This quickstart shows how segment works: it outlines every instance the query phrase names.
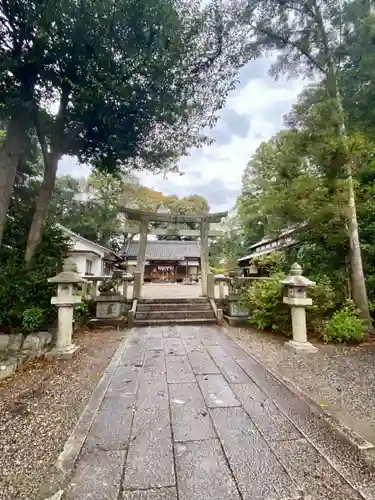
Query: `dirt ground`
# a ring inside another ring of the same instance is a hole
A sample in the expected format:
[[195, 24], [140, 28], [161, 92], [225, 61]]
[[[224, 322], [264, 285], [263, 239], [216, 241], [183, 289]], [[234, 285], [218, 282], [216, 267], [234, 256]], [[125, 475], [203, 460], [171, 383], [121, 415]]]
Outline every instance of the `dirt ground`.
[[285, 347], [286, 338], [276, 334], [259, 332], [249, 327], [239, 328], [227, 327], [233, 338], [240, 342], [243, 348], [250, 353], [254, 354], [264, 365], [269, 367], [288, 379], [308, 395], [313, 400], [322, 405], [335, 416], [370, 442], [375, 445], [375, 342], [370, 342], [357, 346], [333, 345], [326, 345], [321, 342], [314, 342], [319, 352], [312, 354], [298, 354]]
[[0, 500], [32, 500], [47, 477], [49, 468], [57, 458], [80, 415], [92, 392], [126, 332], [113, 330], [80, 331], [75, 335], [74, 343], [80, 345], [80, 349], [72, 360], [56, 362], [38, 361], [28, 365], [12, 377], [0, 383]]

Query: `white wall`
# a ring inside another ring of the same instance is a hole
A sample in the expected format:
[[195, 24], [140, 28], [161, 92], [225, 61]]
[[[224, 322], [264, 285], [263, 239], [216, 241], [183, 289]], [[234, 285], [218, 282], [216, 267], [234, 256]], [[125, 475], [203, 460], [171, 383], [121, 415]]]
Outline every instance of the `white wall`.
[[69, 254], [74, 260], [76, 264], [77, 268], [77, 273], [84, 277], [86, 270], [86, 260], [90, 260], [92, 263], [92, 267], [91, 274], [96, 275], [102, 275], [102, 258], [94, 255], [90, 253], [76, 253], [72, 250]]

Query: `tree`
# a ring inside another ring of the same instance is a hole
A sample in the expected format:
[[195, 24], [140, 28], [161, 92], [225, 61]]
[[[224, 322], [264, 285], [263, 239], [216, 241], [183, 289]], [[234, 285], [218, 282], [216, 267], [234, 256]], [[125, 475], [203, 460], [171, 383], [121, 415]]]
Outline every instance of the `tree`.
[[[109, 0], [55, 0], [51, 1], [19, 0], [15, 2], [3, 2], [0, 9], [3, 26], [0, 32], [1, 66], [0, 88], [6, 101], [10, 102], [14, 93], [17, 110], [24, 111], [37, 132], [43, 155], [45, 171], [28, 240], [25, 261], [28, 266], [40, 240], [55, 182], [58, 160], [65, 154], [75, 155], [83, 162], [89, 162], [104, 171], [115, 172], [122, 163], [134, 168], [169, 169], [175, 167], [176, 160], [192, 146], [199, 146], [208, 139], [200, 130], [215, 123], [217, 110], [222, 106], [233, 84], [236, 72], [247, 57], [237, 42], [237, 34], [232, 30], [220, 3], [216, 0], [202, 8], [197, 0], [179, 1], [167, 0], [123, 0], [116, 2]], [[16, 158], [5, 152], [9, 164], [2, 163], [0, 176], [9, 180], [2, 184], [5, 197], [1, 199], [0, 222], [7, 205], [6, 200], [12, 187], [10, 172], [16, 172]], [[50, 113], [44, 103], [57, 99], [59, 104], [57, 114]], [[20, 144], [21, 132], [14, 126], [7, 134], [5, 144], [13, 135]], [[22, 125], [20, 116], [16, 114], [16, 126]]]
[[272, 73], [276, 75], [282, 71], [292, 74], [301, 73], [307, 76], [320, 74], [327, 97], [333, 103], [336, 132], [336, 146], [337, 155], [341, 160], [339, 176], [345, 176], [346, 203], [345, 219], [349, 246], [348, 253], [353, 297], [364, 318], [369, 321], [370, 317], [366, 289], [360, 245], [352, 171], [353, 160], [350, 155], [345, 117], [342, 102], [339, 76], [341, 65], [339, 50], [342, 40], [343, 17], [347, 2], [316, 0], [286, 2], [282, 0], [263, 0], [261, 2], [249, 0], [240, 14], [243, 21], [251, 25], [256, 40], [251, 40], [250, 45], [256, 46], [259, 51], [277, 50], [279, 54], [277, 62], [272, 68]]

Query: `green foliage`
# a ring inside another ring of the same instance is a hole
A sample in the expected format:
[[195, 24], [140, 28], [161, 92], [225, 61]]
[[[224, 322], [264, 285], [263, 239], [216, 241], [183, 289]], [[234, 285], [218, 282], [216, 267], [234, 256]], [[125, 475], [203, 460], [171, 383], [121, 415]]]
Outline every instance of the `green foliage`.
[[26, 332], [34, 332], [41, 329], [46, 323], [47, 318], [46, 317], [46, 310], [38, 306], [36, 306], [29, 309], [24, 310], [22, 316], [22, 329]]
[[[250, 323], [261, 330], [269, 329], [289, 335], [291, 335], [291, 318], [290, 307], [283, 303], [283, 287], [279, 282], [285, 277], [284, 273], [279, 271], [272, 274], [268, 279], [254, 281], [250, 288], [245, 288], [242, 293], [242, 302], [250, 311]], [[310, 288], [308, 294], [313, 300], [313, 305], [307, 308], [307, 327], [309, 330], [320, 331], [325, 320], [334, 310], [336, 305], [336, 299], [334, 291], [329, 279], [326, 277], [322, 277], [320, 283]]]
[[12, 203], [8, 213], [4, 244], [0, 253], [0, 329], [11, 330], [20, 330], [34, 318], [42, 318], [42, 314], [38, 315], [39, 310], [43, 310], [43, 324], [39, 324], [38, 328], [45, 327], [56, 318], [56, 307], [51, 304], [51, 297], [56, 294], [56, 286], [48, 283], [48, 278], [55, 276], [61, 268], [66, 251], [66, 242], [61, 232], [53, 225], [53, 221], [48, 221], [44, 237], [35, 257], [35, 265], [31, 270], [25, 271], [23, 263], [23, 255], [26, 244], [27, 232], [32, 216], [32, 201], [38, 186], [37, 181], [31, 176], [23, 176], [18, 178], [14, 189]]
[[79, 326], [77, 327], [82, 327], [86, 324], [89, 317], [89, 302], [85, 299], [81, 299], [83, 300], [79, 303], [75, 305], [74, 310], [73, 318], [74, 322]]
[[266, 271], [271, 274], [285, 270], [286, 260], [285, 253], [282, 251], [277, 251], [271, 253], [262, 255], [253, 259], [254, 265], [261, 269]]
[[280, 282], [285, 276], [284, 274], [279, 272], [272, 275], [269, 279], [263, 280], [255, 280], [251, 286], [245, 290], [242, 299], [242, 304], [250, 310], [250, 323], [261, 330], [269, 329], [289, 335], [291, 334], [291, 323], [290, 308], [283, 303], [283, 288]]
[[324, 330], [322, 334], [322, 338], [325, 342], [344, 343], [359, 343], [365, 341], [367, 337], [365, 322], [359, 317], [359, 312], [355, 307], [353, 303], [348, 301], [348, 303], [341, 309], [335, 312], [331, 318], [327, 322]]
[[337, 298], [334, 289], [330, 280], [327, 276], [320, 276], [316, 285], [308, 289], [308, 296], [313, 300], [313, 305], [307, 307], [306, 317], [308, 329], [312, 329], [315, 331], [321, 331], [324, 321], [335, 309], [337, 305]]

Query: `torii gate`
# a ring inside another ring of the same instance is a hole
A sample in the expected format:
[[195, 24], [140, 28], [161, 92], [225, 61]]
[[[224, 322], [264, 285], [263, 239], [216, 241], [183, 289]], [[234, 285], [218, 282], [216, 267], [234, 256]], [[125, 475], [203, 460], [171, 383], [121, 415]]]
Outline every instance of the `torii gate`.
[[[137, 269], [141, 274], [141, 284], [143, 282], [147, 242], [147, 234], [162, 235], [174, 235], [196, 237], [200, 237], [201, 269], [201, 276], [202, 296], [207, 296], [207, 277], [209, 269], [209, 252], [208, 241], [209, 237], [216, 237], [222, 235], [221, 231], [209, 229], [209, 223], [218, 223], [229, 214], [227, 212], [211, 213], [203, 215], [183, 215], [160, 213], [148, 212], [127, 208], [122, 208], [121, 212], [125, 213], [128, 219], [139, 222], [139, 229], [130, 227], [125, 229], [127, 233], [140, 234], [137, 259]], [[150, 222], [165, 222], [169, 224], [174, 224], [195, 223], [200, 225], [200, 229], [198, 230], [172, 228], [172, 230], [156, 228], [151, 230], [149, 226]]]

